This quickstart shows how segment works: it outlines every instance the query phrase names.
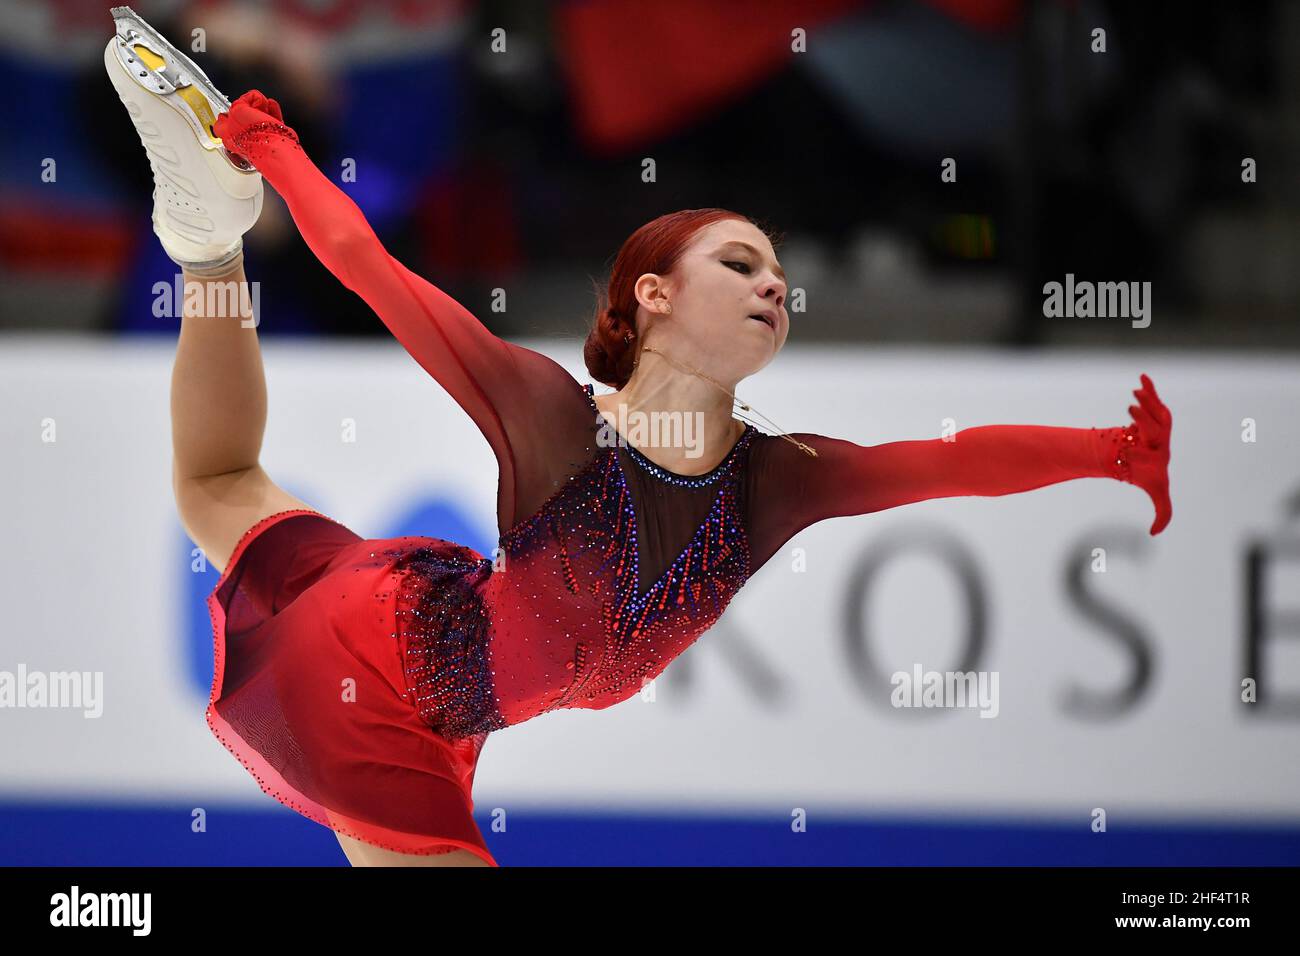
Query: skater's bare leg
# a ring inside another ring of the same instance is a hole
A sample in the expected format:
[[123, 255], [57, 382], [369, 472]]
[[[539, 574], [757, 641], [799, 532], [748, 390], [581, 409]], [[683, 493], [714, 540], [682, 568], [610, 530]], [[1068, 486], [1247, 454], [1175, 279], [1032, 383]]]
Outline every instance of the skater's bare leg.
[[103, 50], [107, 78], [124, 106], [154, 173], [152, 228], [166, 254], [204, 294], [195, 301], [186, 296], [172, 385], [174, 492], [182, 524], [213, 565], [222, 571], [242, 534], [268, 513], [306, 506], [277, 488], [257, 463], [266, 417], [266, 393], [256, 331], [252, 326], [247, 297], [236, 295], [212, 308], [207, 292], [244, 282], [241, 239], [257, 221], [265, 197], [261, 174], [226, 151], [211, 127], [227, 101], [198, 65], [127, 7], [116, 7], [112, 11], [115, 33]]
[[199, 276], [183, 271], [187, 291], [171, 385], [174, 492], [181, 523], [212, 565], [221, 572], [243, 533], [263, 517], [285, 510], [311, 507], [276, 486], [258, 464], [267, 415], [267, 394], [259, 342], [253, 322], [242, 255], [220, 274]]

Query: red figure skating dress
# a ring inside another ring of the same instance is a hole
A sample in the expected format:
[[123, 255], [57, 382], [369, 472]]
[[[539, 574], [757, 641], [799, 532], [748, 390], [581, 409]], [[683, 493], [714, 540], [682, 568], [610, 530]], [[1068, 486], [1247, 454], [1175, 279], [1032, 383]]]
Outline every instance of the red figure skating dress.
[[500, 547], [495, 560], [449, 541], [425, 537], [368, 540], [314, 511], [289, 511], [267, 517], [244, 534], [210, 599], [217, 667], [207, 717], [213, 731], [278, 801], [335, 830], [399, 852], [425, 854], [464, 848], [495, 864], [472, 817], [471, 787], [478, 757], [488, 734], [558, 708], [605, 708], [633, 696], [713, 624], [749, 577], [798, 531], [824, 518], [867, 513], [939, 496], [1011, 494], [1081, 477], [1111, 477], [1142, 485], [1157, 503], [1156, 533], [1168, 519], [1167, 470], [1170, 416], [1146, 381], [1131, 425], [1105, 429], [997, 425], [969, 428], [954, 437], [868, 446], [803, 432], [794, 436], [817, 450], [817, 458], [750, 425], [720, 464], [704, 475], [683, 477], [653, 464], [600, 417], [591, 392], [551, 359], [495, 337], [462, 306], [389, 256], [355, 203], [309, 160], [273, 102], [254, 90], [236, 101], [215, 127], [226, 144], [253, 162], [284, 199], [309, 248], [342, 283], [365, 300], [409, 352], [476, 422], [500, 463], [497, 507]]

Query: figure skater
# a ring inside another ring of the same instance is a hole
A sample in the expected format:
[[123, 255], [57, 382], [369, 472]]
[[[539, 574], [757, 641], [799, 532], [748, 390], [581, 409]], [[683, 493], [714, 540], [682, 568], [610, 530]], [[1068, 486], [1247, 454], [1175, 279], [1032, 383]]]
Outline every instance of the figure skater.
[[[606, 708], [636, 694], [717, 620], [739, 589], [796, 532], [828, 517], [865, 514], [937, 497], [1008, 495], [1078, 478], [1107, 478], [1135, 484], [1152, 498], [1157, 535], [1171, 518], [1168, 478], [1171, 415], [1144, 374], [1127, 425], [1104, 429], [985, 424], [942, 438], [865, 445], [812, 433], [768, 434], [736, 414], [735, 387], [772, 361], [788, 336], [787, 284], [768, 235], [745, 216], [722, 209], [684, 209], [646, 223], [625, 240], [583, 352], [591, 378], [616, 390], [598, 396], [548, 357], [494, 337], [469, 311], [389, 255], [356, 204], [306, 156], [276, 102], [253, 89], [229, 104], [198, 69], [127, 8], [114, 8], [119, 33], [105, 50], [105, 65], [150, 155], [155, 175], [153, 230], [189, 283], [243, 282], [242, 237], [258, 217], [264, 176], [284, 199], [307, 245], [344, 286], [364, 299], [402, 345], [478, 426], [497, 458], [499, 547], [493, 557], [429, 536], [367, 540], [280, 489], [259, 464], [267, 399], [256, 331], [241, 308], [204, 312], [205, 297], [187, 298], [171, 385], [175, 497], [182, 525], [222, 576], [208, 600], [214, 632], [215, 672], [206, 718], [212, 731], [273, 798], [335, 831], [353, 865], [496, 865], [471, 814], [474, 770], [487, 735], [559, 708]], [[616, 428], [638, 412], [699, 415], [701, 449], [639, 445]]]

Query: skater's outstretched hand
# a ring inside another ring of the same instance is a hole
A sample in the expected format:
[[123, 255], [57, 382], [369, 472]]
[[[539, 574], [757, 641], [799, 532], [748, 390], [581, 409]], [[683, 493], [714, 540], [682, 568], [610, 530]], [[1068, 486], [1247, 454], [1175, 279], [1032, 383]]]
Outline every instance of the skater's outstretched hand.
[[238, 155], [244, 155], [240, 148], [242, 138], [251, 130], [268, 128], [264, 124], [272, 124], [282, 132], [286, 132], [296, 142], [297, 134], [284, 123], [281, 107], [275, 99], [267, 97], [258, 90], [254, 89], [247, 92], [232, 102], [230, 111], [219, 116], [213, 127], [214, 131], [229, 151]]
[[1168, 524], [1172, 515], [1168, 473], [1172, 416], [1170, 411], [1159, 398], [1151, 379], [1143, 373], [1140, 377], [1142, 388], [1132, 391], [1140, 404], [1128, 406], [1133, 422], [1124, 429], [1116, 454], [1116, 477], [1142, 488], [1150, 497], [1155, 507], [1155, 519], [1150, 529], [1151, 536], [1160, 533]]

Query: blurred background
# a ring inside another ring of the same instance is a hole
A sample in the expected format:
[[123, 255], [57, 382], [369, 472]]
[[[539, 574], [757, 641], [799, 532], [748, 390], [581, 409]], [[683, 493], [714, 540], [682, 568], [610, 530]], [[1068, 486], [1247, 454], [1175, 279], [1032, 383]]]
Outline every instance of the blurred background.
[[[985, 634], [1005, 670], [1020, 660], [1028, 685], [1056, 669], [1125, 689], [1100, 707], [1118, 723], [1084, 721], [1044, 688], [1037, 705], [958, 731], [871, 710], [846, 690], [787, 714], [753, 648], [788, 655], [783, 628], [825, 634], [825, 658], [803, 676], [843, 680], [842, 619], [866, 587], [849, 572], [870, 523], [810, 531], [831, 568], [812, 587], [813, 618], [794, 617], [788, 570], [764, 569], [764, 591], [737, 599], [757, 644], [714, 635], [717, 672], [693, 649], [673, 668], [677, 716], [559, 714], [492, 737], [479, 771], [480, 824], [501, 863], [1300, 863], [1299, 697], [1272, 696], [1266, 721], [1240, 716], [1239, 677], [1262, 667], [1265, 637], [1298, 633], [1292, 608], [1270, 617], [1269, 601], [1299, 592], [1279, 569], [1297, 550], [1300, 369], [1300, 5], [1019, 0], [720, 0], [135, 2], [132, 7], [191, 54], [230, 99], [253, 87], [277, 98], [308, 153], [331, 176], [354, 160], [356, 181], [342, 183], [395, 256], [462, 302], [495, 332], [545, 350], [586, 382], [579, 355], [601, 283], [622, 241], [643, 222], [680, 207], [723, 206], [750, 215], [779, 234], [778, 257], [807, 308], [793, 313], [789, 353], [746, 394], [785, 426], [869, 441], [932, 435], [940, 419], [1120, 425], [1139, 371], [1149, 371], [1184, 431], [1171, 532], [1116, 546], [1149, 562], [1150, 577], [1113, 585], [1143, 626], [1088, 612], [1067, 571], [1123, 505], [1123, 527], [1145, 533], [1147, 504], [1113, 489], [1048, 489], [1020, 501], [909, 508], [966, 539], [1007, 615], [995, 628], [956, 598], [936, 597], [924, 568], [891, 584], [898, 629]], [[0, 863], [344, 863], [333, 834], [274, 804], [208, 734], [201, 718], [212, 665], [205, 599], [217, 575], [195, 572], [170, 499], [166, 388], [178, 322], [153, 314], [153, 287], [176, 272], [150, 230], [152, 178], [141, 145], [103, 71], [102, 50], [114, 30], [108, 2], [2, 0], [0, 13], [0, 365], [10, 506], [2, 597], [12, 607], [0, 667], [99, 669], [132, 689], [124, 725], [89, 733], [81, 717], [0, 709]], [[492, 549], [491, 457], [365, 306], [316, 262], [269, 184], [262, 218], [244, 240], [272, 386], [265, 464], [279, 482], [367, 536], [422, 532]], [[1044, 283], [1090, 280], [1151, 283], [1151, 323], [1046, 316]], [[385, 424], [365, 454], [311, 442], [313, 424], [363, 409]], [[1119, 650], [1043, 651], [1075, 627], [1114, 633]], [[189, 807], [221, 804], [222, 838], [195, 840]], [[789, 807], [808, 804], [833, 821], [790, 842]], [[1132, 809], [1108, 840], [1089, 826], [1096, 806]], [[488, 833], [490, 808], [523, 801], [513, 833]], [[1281, 641], [1270, 663], [1300, 688], [1300, 659]], [[66, 422], [57, 459], [37, 436], [46, 419]], [[753, 695], [699, 694], [734, 671]], [[833, 410], [800, 393], [811, 375], [836, 397]], [[83, 561], [93, 586], [67, 587], [68, 562]], [[509, 290], [508, 311], [491, 311], [493, 289]], [[412, 452], [413, 438], [434, 433], [438, 447]], [[1024, 566], [1043, 579], [1025, 598]]]
[[[136, 8], [167, 35], [207, 35], [201, 66], [231, 99], [252, 87], [277, 97], [313, 159], [328, 171], [352, 157], [360, 174], [347, 188], [396, 255], [470, 305], [508, 281], [516, 308], [483, 317], [503, 334], [580, 335], [592, 305], [591, 288], [631, 230], [668, 209], [720, 205], [763, 219], [783, 235], [782, 264], [816, 304], [798, 319], [797, 340], [1101, 344], [1124, 332], [1113, 323], [1053, 323], [1042, 317], [1042, 284], [1065, 274], [1154, 282], [1162, 319], [1142, 334], [1147, 344], [1296, 347], [1300, 193], [1295, 172], [1300, 140], [1300, 14], [1291, 3], [1199, 4], [937, 0], [918, 2], [718, 2], [380, 2], [142, 3]], [[149, 227], [151, 175], [101, 72], [107, 4], [4, 2], [1, 254], [4, 328], [171, 335], [174, 330], [133, 308], [143, 284], [165, 263]], [[338, 290], [296, 235], [282, 206], [273, 202], [248, 240], [249, 272], [294, 277], [267, 292], [265, 334], [383, 335], [361, 301]], [[36, 176], [46, 156], [58, 160], [57, 186]], [[656, 159], [658, 183], [640, 182], [642, 158]], [[957, 159], [956, 182], [941, 182], [940, 162]], [[1241, 162], [1255, 159], [1258, 181], [1242, 183]], [[1092, 53], [1092, 30], [1106, 29], [1106, 52]], [[806, 31], [806, 52], [791, 52], [795, 28]], [[504, 30], [505, 51], [492, 52], [492, 30]]]

